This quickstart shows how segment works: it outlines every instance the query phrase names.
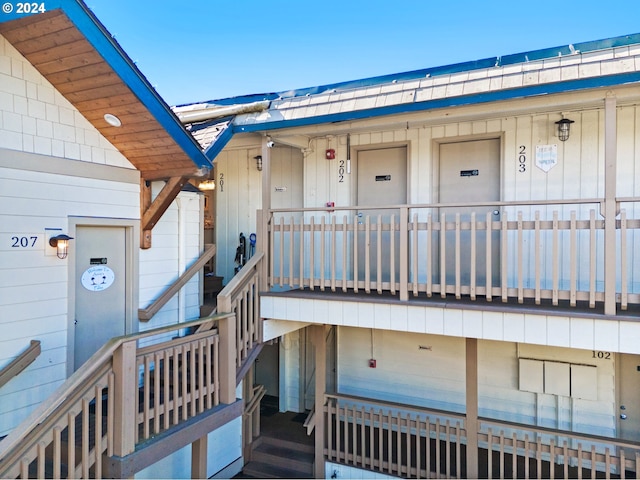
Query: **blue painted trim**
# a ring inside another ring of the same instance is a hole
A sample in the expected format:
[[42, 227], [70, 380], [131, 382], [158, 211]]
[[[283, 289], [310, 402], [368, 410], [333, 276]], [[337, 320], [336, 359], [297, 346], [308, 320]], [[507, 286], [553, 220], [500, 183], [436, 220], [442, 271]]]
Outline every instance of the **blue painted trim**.
[[[120, 46], [95, 16], [81, 0], [56, 0], [51, 2], [47, 1], [47, 7], [53, 4], [62, 9], [67, 16], [110, 66], [128, 86], [154, 117], [191, 159], [198, 168], [212, 168], [211, 163], [201, 150], [199, 145], [183, 126], [179, 120]], [[5, 22], [5, 17], [0, 17]]]
[[229, 123], [225, 128], [223, 132], [219, 134], [215, 141], [206, 149], [205, 154], [211, 163], [229, 142], [233, 136], [234, 132], [230, 121]]
[[[576, 55], [580, 53], [572, 53], [570, 46], [566, 45], [497, 57], [492, 57], [479, 60], [429, 68], [350, 81], [273, 93], [256, 94], [209, 101], [208, 103], [219, 105], [226, 105], [250, 103], [259, 100], [272, 100], [280, 98], [287, 98], [318, 94], [334, 90], [338, 91], [387, 84], [396, 81], [407, 81], [447, 74], [451, 74], [541, 60]], [[640, 34], [632, 34], [623, 36], [606, 39], [573, 44], [574, 51], [583, 53], [610, 48], [626, 46], [640, 43]]]
[[235, 133], [258, 132], [286, 128], [359, 120], [383, 116], [472, 105], [509, 100], [564, 93], [597, 88], [603, 88], [634, 83], [640, 83], [640, 72], [631, 72], [622, 74], [582, 79], [489, 92], [420, 102], [408, 103], [370, 109], [352, 111], [291, 120], [285, 120], [247, 125], [234, 125], [233, 129]]

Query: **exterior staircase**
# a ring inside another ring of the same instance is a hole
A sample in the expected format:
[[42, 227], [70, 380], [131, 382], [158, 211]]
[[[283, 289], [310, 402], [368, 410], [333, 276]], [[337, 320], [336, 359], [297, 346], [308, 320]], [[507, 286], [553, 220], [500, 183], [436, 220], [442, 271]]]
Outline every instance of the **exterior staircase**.
[[313, 478], [314, 450], [313, 445], [300, 443], [294, 440], [290, 440], [263, 435], [254, 442], [250, 461], [244, 467], [242, 473], [238, 478]]

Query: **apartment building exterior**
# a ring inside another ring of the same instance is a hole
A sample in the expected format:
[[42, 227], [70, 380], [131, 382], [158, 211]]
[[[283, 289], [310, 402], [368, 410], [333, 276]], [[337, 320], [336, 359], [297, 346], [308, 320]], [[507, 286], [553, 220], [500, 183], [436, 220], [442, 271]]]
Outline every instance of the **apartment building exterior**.
[[[640, 446], [639, 200], [640, 36], [634, 35], [282, 93], [249, 96], [168, 108], [83, 2], [61, 0], [41, 14], [4, 16], [0, 25], [2, 233], [0, 303], [8, 336], [2, 337], [3, 373], [10, 365], [12, 377], [0, 387], [1, 476], [139, 477], [235, 475], [250, 458], [261, 394], [277, 397], [280, 411], [308, 412], [307, 427], [315, 439], [315, 477], [380, 477], [574, 476], [578, 473], [636, 476]], [[215, 315], [202, 314], [203, 277], [199, 272], [215, 253], [215, 273], [225, 279]], [[205, 246], [205, 213], [211, 211], [215, 246]], [[212, 194], [193, 189], [207, 177], [216, 183]], [[62, 235], [70, 237], [67, 251], [49, 241]], [[240, 232], [248, 242], [242, 259], [237, 257]], [[12, 366], [34, 359], [25, 369]]]

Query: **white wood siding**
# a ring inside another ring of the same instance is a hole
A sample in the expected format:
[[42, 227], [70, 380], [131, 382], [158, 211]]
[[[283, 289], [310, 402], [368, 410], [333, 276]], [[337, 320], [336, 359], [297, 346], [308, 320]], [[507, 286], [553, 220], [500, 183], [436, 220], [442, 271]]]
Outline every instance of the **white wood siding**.
[[[615, 406], [615, 360], [593, 359], [591, 351], [522, 345], [510, 342], [480, 341], [478, 345], [478, 371], [479, 415], [495, 419], [606, 436], [615, 436], [616, 411]], [[370, 329], [341, 327], [338, 331], [338, 393], [353, 395], [461, 413], [465, 412], [465, 353], [464, 340], [451, 337], [415, 334]], [[598, 400], [585, 400], [563, 396], [525, 392], [518, 390], [518, 361], [519, 357], [593, 366], [597, 368]], [[367, 363], [373, 357], [377, 362], [376, 368], [370, 368]]]

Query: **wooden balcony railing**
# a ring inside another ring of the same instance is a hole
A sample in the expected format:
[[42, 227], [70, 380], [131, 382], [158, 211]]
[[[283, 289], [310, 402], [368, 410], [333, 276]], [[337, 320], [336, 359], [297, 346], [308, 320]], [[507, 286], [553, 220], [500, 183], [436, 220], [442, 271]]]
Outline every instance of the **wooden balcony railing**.
[[[270, 286], [377, 293], [389, 292], [404, 301], [419, 295], [478, 299], [540, 303], [594, 308], [610, 301], [615, 305], [605, 305], [605, 311], [625, 310], [629, 304], [640, 304], [640, 279], [637, 271], [629, 267], [632, 258], [640, 254], [640, 198], [624, 198], [617, 204], [623, 206], [617, 219], [607, 221], [599, 216], [602, 199], [513, 202], [495, 202], [484, 204], [440, 204], [379, 207], [350, 207], [325, 209], [271, 210], [268, 224], [269, 236], [268, 281]], [[605, 262], [605, 252], [611, 248], [617, 255], [617, 262]], [[628, 218], [627, 210], [631, 211], [633, 218]], [[607, 244], [605, 238], [615, 239]], [[613, 236], [604, 234], [613, 230]]]
[[[467, 478], [467, 441], [464, 415], [344, 395], [325, 395], [324, 417], [325, 425], [325, 460], [332, 462], [405, 478]], [[477, 453], [468, 458], [478, 460], [477, 472], [481, 478], [635, 478], [640, 466], [640, 444], [621, 440], [517, 424], [481, 419]]]
[[[176, 324], [133, 335], [116, 338], [107, 343], [24, 422], [0, 442], [0, 478], [103, 478], [103, 456], [124, 458], [136, 450], [136, 446], [161, 432], [186, 422], [199, 414], [222, 404], [235, 403], [236, 373], [228, 374], [223, 365], [235, 363], [236, 338], [220, 333], [234, 331], [224, 326], [235, 323], [234, 314], [224, 314], [178, 325], [180, 329], [193, 330], [207, 324], [199, 333], [164, 341], [169, 333], [178, 333]], [[159, 342], [141, 349], [138, 345], [143, 338], [146, 343]], [[220, 355], [225, 350], [233, 353], [229, 361]]]

